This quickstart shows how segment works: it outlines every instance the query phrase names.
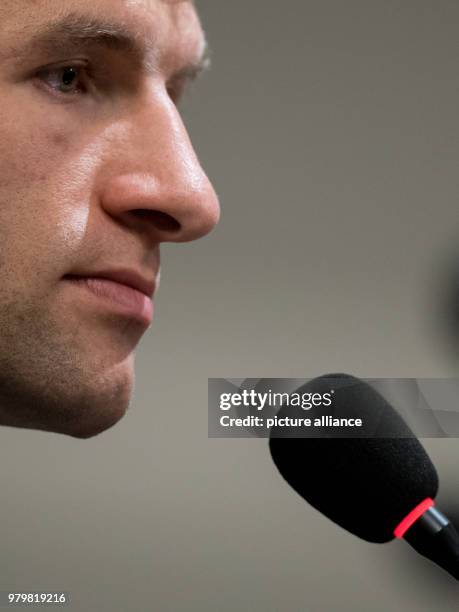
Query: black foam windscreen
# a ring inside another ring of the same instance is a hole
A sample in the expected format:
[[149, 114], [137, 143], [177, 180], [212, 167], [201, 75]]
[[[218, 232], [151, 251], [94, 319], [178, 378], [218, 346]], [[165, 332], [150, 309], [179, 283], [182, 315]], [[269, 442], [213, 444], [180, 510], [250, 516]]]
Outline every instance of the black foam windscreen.
[[[434, 466], [422, 445], [391, 405], [366, 382], [344, 374], [331, 374], [314, 379], [299, 389], [297, 393], [325, 393], [333, 386], [333, 417], [359, 415], [369, 426], [365, 434], [358, 437], [339, 437], [338, 430], [332, 428], [311, 437], [292, 437], [292, 428], [274, 427], [270, 433], [270, 451], [275, 464], [283, 477], [306, 501], [334, 522], [359, 537], [368, 541], [381, 543], [393, 540], [395, 527], [424, 499], [436, 497], [438, 489], [438, 477]], [[278, 417], [297, 415], [299, 410], [290, 407], [279, 410]]]

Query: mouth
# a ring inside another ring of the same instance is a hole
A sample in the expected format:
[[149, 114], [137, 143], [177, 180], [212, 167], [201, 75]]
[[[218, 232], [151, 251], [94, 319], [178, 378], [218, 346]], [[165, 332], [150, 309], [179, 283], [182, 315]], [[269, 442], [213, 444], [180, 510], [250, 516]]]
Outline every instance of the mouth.
[[134, 281], [137, 286], [135, 287], [124, 282], [103, 276], [96, 275], [92, 276], [76, 275], [64, 275], [64, 280], [76, 288], [95, 299], [106, 308], [111, 310], [122, 316], [135, 319], [146, 327], [150, 326], [153, 320], [154, 308], [153, 303], [154, 283], [148, 283], [144, 282], [142, 286], [143, 291], [139, 289], [139, 283], [138, 278]]

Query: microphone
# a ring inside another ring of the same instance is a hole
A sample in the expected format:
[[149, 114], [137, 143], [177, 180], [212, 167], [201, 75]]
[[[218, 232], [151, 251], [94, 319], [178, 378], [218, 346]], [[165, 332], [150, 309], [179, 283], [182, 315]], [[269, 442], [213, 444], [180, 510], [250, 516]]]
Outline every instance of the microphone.
[[[459, 580], [459, 535], [450, 520], [436, 508], [434, 501], [439, 485], [436, 469], [424, 448], [397, 412], [380, 394], [364, 381], [345, 374], [329, 374], [312, 380], [302, 386], [298, 393], [325, 393], [333, 389], [332, 409], [334, 418], [357, 414], [367, 426], [353, 438], [343, 437], [343, 430], [339, 428], [323, 428], [319, 433], [310, 431], [314, 437], [292, 437], [296, 432], [289, 427], [274, 426], [270, 432], [269, 448], [273, 461], [282, 476], [292, 488], [310, 504], [334, 522], [355, 535], [369, 542], [384, 543], [401, 537], [419, 553], [434, 562]], [[283, 406], [278, 413], [279, 417], [298, 413], [300, 409]]]

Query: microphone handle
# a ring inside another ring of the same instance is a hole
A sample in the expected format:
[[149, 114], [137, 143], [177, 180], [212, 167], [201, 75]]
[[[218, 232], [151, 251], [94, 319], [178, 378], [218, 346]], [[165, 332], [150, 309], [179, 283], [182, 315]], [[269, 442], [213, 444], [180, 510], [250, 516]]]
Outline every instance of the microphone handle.
[[417, 552], [429, 559], [445, 570], [459, 582], [459, 535], [454, 526], [444, 514], [439, 511], [436, 507], [432, 506], [409, 528], [403, 537]]

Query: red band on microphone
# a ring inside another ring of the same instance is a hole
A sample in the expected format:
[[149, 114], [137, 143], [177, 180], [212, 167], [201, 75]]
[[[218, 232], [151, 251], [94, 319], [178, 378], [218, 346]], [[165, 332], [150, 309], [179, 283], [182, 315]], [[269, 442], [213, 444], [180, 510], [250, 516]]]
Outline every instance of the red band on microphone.
[[406, 532], [428, 509], [434, 505], [434, 501], [430, 498], [427, 498], [413, 509], [399, 524], [395, 529], [394, 532], [395, 537], [399, 538], [403, 538]]

